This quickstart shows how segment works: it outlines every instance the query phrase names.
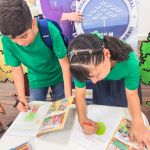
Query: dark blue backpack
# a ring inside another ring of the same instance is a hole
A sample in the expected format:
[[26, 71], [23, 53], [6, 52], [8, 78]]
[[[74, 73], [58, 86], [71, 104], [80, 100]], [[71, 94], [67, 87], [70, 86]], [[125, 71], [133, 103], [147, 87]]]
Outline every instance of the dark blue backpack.
[[66, 47], [67, 49], [68, 45], [68, 41], [67, 38], [63, 33], [58, 23], [52, 20], [47, 19], [42, 17], [37, 17], [38, 24], [41, 37], [42, 37], [43, 41], [49, 49], [53, 50], [53, 45], [52, 41], [51, 34], [48, 27], [48, 22], [50, 22], [54, 24], [57, 28], [59, 31], [62, 38], [64, 42], [64, 44]]

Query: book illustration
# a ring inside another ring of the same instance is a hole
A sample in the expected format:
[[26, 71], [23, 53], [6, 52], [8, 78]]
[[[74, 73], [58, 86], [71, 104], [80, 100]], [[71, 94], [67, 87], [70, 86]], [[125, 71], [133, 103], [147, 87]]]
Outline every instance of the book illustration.
[[52, 103], [49, 108], [44, 118], [40, 128], [38, 132], [37, 136], [39, 136], [47, 132], [48, 132], [61, 129], [63, 128], [68, 114], [70, 105], [72, 104], [73, 98], [74, 97], [68, 97], [70, 98], [66, 98]]
[[108, 147], [108, 150], [128, 150], [130, 148], [129, 145], [127, 145], [121, 142], [116, 139], [113, 139]]
[[67, 100], [68, 99], [62, 99], [64, 100], [54, 102], [50, 107], [47, 114], [50, 115], [52, 115], [53, 113], [57, 114], [55, 113], [65, 112], [67, 107], [68, 107], [69, 103]]
[[131, 149], [138, 150], [139, 148], [137, 143], [135, 142], [131, 143], [130, 140], [130, 136], [131, 122], [130, 120], [123, 118], [120, 123], [119, 126], [116, 131], [110, 143], [112, 143], [108, 146], [108, 150], [117, 150], [112, 148], [114, 146], [115, 148], [115, 145], [118, 149], [120, 148], [122, 150], [127, 150]]
[[44, 120], [40, 129], [41, 130], [49, 129], [54, 128], [60, 126], [60, 125], [62, 122], [64, 118], [65, 113], [61, 114], [49, 117], [44, 119]]

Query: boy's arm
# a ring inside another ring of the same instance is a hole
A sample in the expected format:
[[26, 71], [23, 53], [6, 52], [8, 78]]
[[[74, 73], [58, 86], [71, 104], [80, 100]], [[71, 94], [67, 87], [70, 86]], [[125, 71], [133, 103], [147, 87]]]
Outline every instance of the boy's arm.
[[150, 133], [144, 124], [144, 123], [141, 113], [140, 102], [138, 94], [138, 91], [136, 90], [130, 90], [126, 89], [126, 93], [127, 97], [129, 110], [131, 114], [132, 118], [132, 129], [130, 135], [132, 141], [135, 138], [138, 143], [140, 147], [140, 149], [144, 149], [143, 148], [146, 144], [147, 148], [150, 148], [150, 142], [147, 141], [150, 141]]
[[72, 95], [71, 84], [71, 77], [69, 65], [67, 57], [65, 56], [64, 58], [60, 59], [59, 60], [60, 65], [62, 69], [62, 72], [64, 81], [64, 85], [65, 97], [68, 97]]
[[19, 111], [27, 111], [29, 107], [25, 96], [25, 92], [24, 79], [23, 70], [21, 64], [20, 66], [14, 67], [12, 67], [12, 69], [13, 77], [17, 92], [18, 93], [19, 101], [24, 102], [22, 103], [18, 103], [18, 107]]

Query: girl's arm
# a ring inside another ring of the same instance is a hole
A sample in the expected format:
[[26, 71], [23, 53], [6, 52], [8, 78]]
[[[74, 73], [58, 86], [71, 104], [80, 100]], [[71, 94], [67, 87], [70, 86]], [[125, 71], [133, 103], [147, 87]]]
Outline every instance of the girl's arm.
[[131, 114], [132, 118], [132, 126], [130, 135], [131, 139], [132, 142], [135, 139], [139, 145], [140, 146], [140, 150], [142, 150], [144, 147], [145, 145], [149, 150], [150, 148], [150, 133], [144, 124], [144, 123], [141, 112], [139, 96], [138, 95], [138, 91], [136, 90], [130, 90], [126, 89], [126, 93], [127, 97], [129, 110]]
[[75, 91], [75, 95], [76, 105], [79, 121], [79, 122], [83, 122], [81, 121], [84, 120], [86, 117], [87, 119], [87, 111], [86, 106], [85, 93], [86, 89], [84, 88], [77, 88], [76, 86]]
[[[84, 88], [78, 88], [76, 86], [75, 90], [75, 93], [76, 107], [78, 115], [79, 122], [82, 128], [84, 133], [87, 134], [95, 134], [98, 128], [97, 124], [91, 120], [90, 121], [87, 117], [87, 111], [86, 102], [85, 95], [86, 89]], [[88, 125], [89, 124], [91, 125]]]

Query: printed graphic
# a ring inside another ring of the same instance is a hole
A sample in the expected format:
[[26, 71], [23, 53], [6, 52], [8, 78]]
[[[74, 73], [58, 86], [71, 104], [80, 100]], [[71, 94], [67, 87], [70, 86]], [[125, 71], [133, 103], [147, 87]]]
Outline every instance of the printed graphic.
[[60, 113], [64, 112], [69, 104], [69, 102], [67, 102], [67, 99], [62, 100], [64, 101], [57, 101], [55, 102], [51, 105], [47, 114], [49, 114], [49, 115], [53, 113], [53, 112], [56, 113]]
[[113, 139], [110, 144], [108, 148], [108, 150], [128, 150], [129, 148], [129, 146], [125, 144], [124, 144], [119, 141], [115, 139]]
[[139, 148], [137, 143], [135, 142], [131, 143], [130, 140], [130, 135], [131, 121], [124, 118], [123, 118], [120, 123], [118, 128], [115, 133], [108, 147], [108, 150], [127, 150], [131, 149], [134, 150], [138, 150]]
[[64, 126], [69, 110], [69, 108], [73, 100], [73, 97], [68, 97], [70, 98], [65, 98], [58, 101], [52, 103], [49, 108], [43, 120], [40, 128], [38, 132], [37, 136], [39, 136], [47, 132], [54, 131], [60, 129], [62, 129]]
[[40, 129], [41, 130], [49, 129], [59, 127], [61, 125], [62, 121], [64, 118], [65, 113], [64, 113], [62, 114], [61, 114], [53, 116], [46, 118], [45, 119], [43, 122], [43, 123]]
[[125, 0], [87, 0], [85, 1], [81, 1], [77, 6], [77, 11], [83, 13], [84, 17], [84, 19], [83, 23], [76, 23], [75, 26], [78, 34], [83, 33], [88, 33], [96, 30], [103, 34], [104, 35], [114, 36], [121, 39], [125, 40], [129, 37], [136, 25], [137, 20], [137, 16], [136, 7], [134, 0], [129, 1]]

